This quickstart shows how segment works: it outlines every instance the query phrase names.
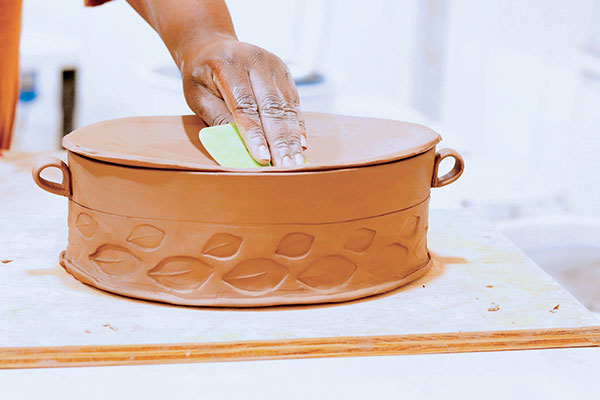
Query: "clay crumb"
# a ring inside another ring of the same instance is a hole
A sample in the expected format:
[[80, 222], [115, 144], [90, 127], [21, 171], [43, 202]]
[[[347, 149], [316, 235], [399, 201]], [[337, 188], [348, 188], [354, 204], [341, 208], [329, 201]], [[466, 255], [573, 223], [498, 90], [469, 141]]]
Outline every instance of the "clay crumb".
[[90, 334], [92, 332], [90, 330], [86, 330], [84, 331], [86, 334]]
[[109, 324], [107, 323], [102, 325], [104, 327], [106, 327], [115, 332], [118, 330]]
[[5, 259], [0, 261], [2, 262], [0, 263], [7, 264], [14, 261], [15, 260], [9, 259]]
[[489, 306], [488, 311], [492, 312], [497, 311], [500, 309], [499, 305], [494, 303], [491, 303], [490, 308]]
[[552, 313], [556, 313], [558, 310], [560, 306], [560, 304], [557, 304], [557, 305], [553, 307], [550, 311]]
[[495, 286], [493, 285], [486, 285], [486, 288], [492, 288]]

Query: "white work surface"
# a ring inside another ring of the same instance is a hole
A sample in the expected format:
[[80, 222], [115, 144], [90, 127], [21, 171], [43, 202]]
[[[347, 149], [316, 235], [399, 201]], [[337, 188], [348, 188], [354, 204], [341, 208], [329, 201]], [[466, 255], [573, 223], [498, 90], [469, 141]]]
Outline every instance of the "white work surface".
[[[431, 271], [425, 276], [393, 293], [362, 301], [331, 306], [309, 307], [286, 307], [230, 310], [173, 306], [130, 299], [110, 294], [82, 284], [65, 272], [58, 264], [58, 255], [66, 246], [66, 220], [67, 200], [37, 188], [30, 177], [31, 156], [7, 154], [0, 162], [0, 199], [2, 203], [0, 258], [14, 261], [0, 265], [0, 347], [133, 344], [270, 340], [280, 339], [486, 331], [517, 329], [573, 328], [598, 325], [598, 319], [509, 241], [486, 223], [462, 211], [434, 210], [430, 216], [429, 245], [436, 261]], [[493, 304], [499, 305], [499, 311], [489, 311]]]
[[[599, 325], [594, 316], [490, 226], [461, 212], [431, 211], [430, 248], [446, 262], [436, 262], [430, 274], [390, 296], [335, 307], [266, 309], [259, 311], [222, 311], [166, 306], [114, 296], [80, 284], [58, 266], [58, 254], [66, 242], [66, 199], [43, 192], [29, 178], [32, 155], [9, 154], [0, 159], [0, 200], [3, 210], [0, 220], [0, 260], [15, 260], [0, 266], [0, 346], [143, 343], [264, 338], [315, 337], [331, 335], [357, 335], [568, 327]], [[600, 348], [584, 348], [476, 353], [392, 356], [108, 367], [7, 370], [0, 371], [1, 398], [90, 399], [123, 398], [165, 399], [170, 397], [213, 399], [251, 398], [270, 399], [340, 398], [361, 399], [398, 395], [406, 398], [507, 399], [565, 398], [596, 399], [600, 394], [600, 382], [597, 378], [600, 364]], [[501, 306], [497, 312], [487, 311], [492, 302]], [[465, 258], [467, 263], [452, 263], [452, 257]], [[559, 310], [549, 311], [559, 303]]]
[[[522, 329], [573, 328], [600, 325], [595, 317], [511, 243], [489, 225], [461, 211], [431, 210], [429, 245], [437, 260], [428, 275], [388, 296], [334, 306], [243, 310], [219, 310], [170, 306], [129, 299], [99, 291], [79, 283], [58, 266], [58, 254], [66, 245], [66, 199], [39, 190], [29, 177], [32, 155], [6, 154], [0, 161], [0, 202], [4, 211], [0, 218], [0, 260], [14, 260], [0, 266], [0, 347], [206, 342], [401, 334]], [[466, 394], [488, 398], [531, 398], [533, 393], [554, 397], [593, 398], [599, 393], [598, 370], [600, 363], [600, 348], [507, 352], [239, 362], [142, 366], [0, 371], [0, 388], [12, 398], [50, 398], [59, 392], [62, 398], [142, 397], [150, 399], [173, 395], [206, 398], [282, 398], [330, 397], [361, 398], [397, 393], [413, 398], [471, 398]], [[499, 311], [488, 311], [492, 303], [499, 305]]]

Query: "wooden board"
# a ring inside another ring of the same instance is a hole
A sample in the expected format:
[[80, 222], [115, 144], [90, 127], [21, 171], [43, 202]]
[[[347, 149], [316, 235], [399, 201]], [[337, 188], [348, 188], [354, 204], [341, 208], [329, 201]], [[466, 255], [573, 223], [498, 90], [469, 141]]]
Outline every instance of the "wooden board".
[[357, 302], [313, 307], [275, 307], [251, 310], [180, 307], [135, 300], [109, 294], [79, 283], [58, 266], [58, 254], [66, 245], [66, 199], [41, 191], [33, 184], [29, 171], [35, 156], [9, 153], [0, 158], [0, 200], [3, 210], [0, 220], [0, 260], [13, 260], [0, 265], [0, 368], [100, 365], [112, 365], [259, 359], [458, 352], [593, 346], [600, 346], [600, 324], [594, 316], [510, 242], [486, 223], [460, 210], [431, 210], [429, 246], [434, 254], [434, 267], [425, 277], [392, 293]]
[[402, 335], [351, 337], [338, 337], [263, 341], [133, 345], [70, 346], [5, 348], [0, 348], [0, 368], [27, 368], [128, 365], [229, 361], [356, 356], [373, 356], [411, 354], [453, 353], [472, 352], [600, 346], [600, 327], [585, 328], [552, 329], [544, 330], [519, 330], [496, 332], [471, 332], [417, 335]]

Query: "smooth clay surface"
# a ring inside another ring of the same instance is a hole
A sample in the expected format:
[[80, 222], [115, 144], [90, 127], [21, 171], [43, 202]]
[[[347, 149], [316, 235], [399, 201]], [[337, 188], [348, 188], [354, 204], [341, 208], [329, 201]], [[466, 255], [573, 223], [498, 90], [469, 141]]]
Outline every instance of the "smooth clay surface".
[[[63, 146], [70, 151], [96, 159], [125, 165], [193, 170], [230, 171], [235, 169], [223, 167], [214, 161], [202, 145], [198, 137], [199, 130], [207, 126], [197, 116], [163, 116], [159, 117], [134, 117], [105, 121], [77, 129], [63, 139]], [[308, 136], [308, 149], [304, 152], [307, 162], [306, 166], [293, 170], [314, 170], [380, 163], [412, 156], [432, 148], [441, 140], [439, 135], [431, 129], [420, 125], [391, 120], [345, 116], [320, 113], [305, 113]], [[268, 172], [282, 168], [257, 168], [252, 172]]]
[[[110, 121], [69, 135], [68, 167], [64, 162], [43, 161], [34, 171], [34, 179], [43, 189], [69, 197], [69, 242], [60, 262], [66, 270], [82, 281], [105, 290], [129, 296], [178, 304], [239, 307], [334, 302], [353, 299], [389, 291], [423, 275], [431, 265], [426, 243], [429, 192], [432, 184], [440, 186], [457, 178], [463, 170], [459, 155], [450, 150], [434, 153], [438, 135], [423, 127], [391, 121], [311, 114], [308, 121], [328, 127], [315, 140], [314, 162], [323, 167], [326, 163], [327, 143], [331, 144], [332, 161], [353, 167], [287, 171], [273, 168], [234, 172], [209, 169], [219, 167], [193, 146], [185, 145], [176, 132], [170, 149], [168, 132], [191, 131], [197, 139], [197, 119], [190, 117], [151, 117]], [[205, 170], [131, 166], [159, 156], [165, 150], [164, 164], [183, 166], [187, 157], [194, 153]], [[439, 161], [446, 156], [458, 160], [453, 171], [439, 179], [434, 179]], [[46, 167], [58, 167], [64, 177], [60, 184], [44, 180], [39, 174]], [[106, 162], [105, 156], [110, 148], [121, 151], [118, 161]], [[84, 147], [88, 149], [83, 157], [73, 152]], [[366, 159], [377, 160], [376, 164], [358, 165]], [[94, 154], [89, 150], [93, 145], [98, 148]], [[411, 157], [395, 159], [400, 154]]]

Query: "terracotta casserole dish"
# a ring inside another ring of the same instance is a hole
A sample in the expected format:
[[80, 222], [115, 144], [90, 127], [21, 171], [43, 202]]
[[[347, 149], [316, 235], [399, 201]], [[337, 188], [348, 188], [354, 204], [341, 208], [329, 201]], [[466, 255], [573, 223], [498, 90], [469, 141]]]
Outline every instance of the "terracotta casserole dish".
[[[131, 297], [185, 305], [238, 307], [336, 302], [387, 292], [424, 275], [431, 266], [426, 240], [430, 188], [443, 186], [456, 180], [463, 171], [463, 159], [453, 150], [434, 150], [441, 137], [424, 126], [389, 120], [307, 113], [308, 150], [306, 167], [291, 169], [269, 167], [245, 170], [223, 168], [213, 161], [198, 140], [198, 131], [206, 125], [195, 116], [139, 117], [107, 121], [78, 129], [65, 137], [62, 144], [68, 149], [68, 165], [59, 159], [41, 160], [33, 171], [33, 178], [41, 188], [69, 198], [67, 249], [60, 256], [61, 265], [80, 281], [108, 291]], [[49, 166], [62, 170], [62, 183], [49, 181], [40, 175]], [[445, 157], [454, 158], [454, 168], [447, 174], [438, 178], [438, 166]]]

